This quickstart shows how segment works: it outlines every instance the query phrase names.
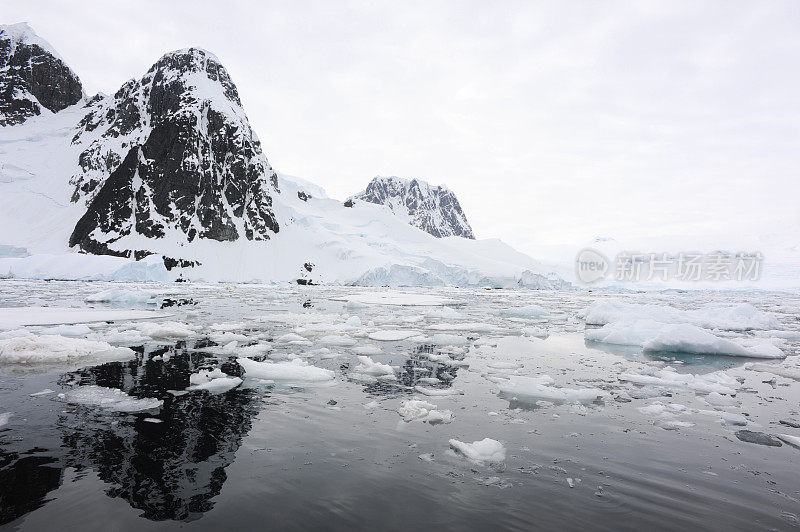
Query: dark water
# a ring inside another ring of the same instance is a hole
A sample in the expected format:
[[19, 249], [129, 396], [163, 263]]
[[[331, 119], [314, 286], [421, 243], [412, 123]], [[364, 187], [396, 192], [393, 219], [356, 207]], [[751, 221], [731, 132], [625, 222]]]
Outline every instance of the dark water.
[[[242, 374], [234, 357], [214, 352], [215, 343], [201, 334], [182, 341], [153, 341], [136, 347], [136, 360], [108, 363], [57, 374], [3, 375], [0, 379], [0, 411], [14, 411], [10, 424], [0, 428], [0, 523], [9, 530], [73, 529], [88, 530], [132, 530], [162, 528], [304, 530], [432, 530], [644, 530], [780, 530], [800, 527], [800, 450], [787, 445], [769, 447], [739, 441], [734, 428], [700, 416], [690, 418], [696, 425], [672, 431], [655, 426], [635, 409], [651, 400], [615, 401], [613, 395], [580, 409], [572, 405], [530, 405], [503, 398], [479, 370], [481, 350], [472, 344], [460, 357], [471, 363], [470, 368], [434, 363], [424, 356], [442, 346], [404, 342], [382, 343], [385, 353], [372, 358], [398, 367], [398, 383], [358, 383], [345, 378], [357, 362], [352, 354], [326, 360], [318, 356], [309, 361], [337, 372], [335, 386], [306, 388], [253, 384], [215, 395], [205, 392], [171, 393], [189, 386], [189, 375], [201, 368], [218, 367], [230, 375]], [[563, 327], [545, 341], [513, 337], [492, 339], [500, 353], [524, 353], [531, 373], [547, 372], [555, 378], [615, 390], [617, 368], [649, 359], [635, 350], [605, 349], [584, 343], [582, 335]], [[771, 433], [790, 431], [777, 425], [778, 418], [798, 418], [798, 383], [785, 379], [765, 384], [770, 375], [742, 369], [743, 360], [719, 357], [684, 358], [679, 370], [700, 373], [723, 369], [742, 378], [741, 409], [752, 421], [746, 429]], [[123, 390], [132, 396], [164, 399], [159, 411], [122, 413], [56, 401], [56, 394], [30, 396], [48, 387], [58, 392], [89, 384]], [[439, 387], [463, 390], [463, 395], [424, 398], [456, 414], [451, 424], [403, 423], [396, 411], [400, 401], [416, 395], [410, 387], [431, 375], [441, 379]], [[450, 437], [469, 442], [489, 436], [505, 443], [508, 455], [503, 465], [492, 467], [471, 463], [447, 450]], [[240, 320], [254, 293], [247, 293], [233, 302], [214, 293], [192, 296], [208, 305], [203, 323]], [[288, 294], [279, 305], [321, 312], [338, 305], [312, 290]], [[657, 399], [689, 405], [698, 400], [692, 392], [675, 392]], [[490, 313], [482, 301], [467, 300], [479, 317]], [[291, 331], [291, 327], [275, 326], [261, 340]], [[378, 317], [383, 310], [361, 310], [365, 320]], [[401, 307], [392, 311], [398, 319], [413, 312]], [[275, 352], [316, 348], [275, 346]], [[457, 332], [473, 339], [486, 335]], [[432, 462], [419, 458], [432, 452]], [[375, 400], [377, 409], [363, 406]]]

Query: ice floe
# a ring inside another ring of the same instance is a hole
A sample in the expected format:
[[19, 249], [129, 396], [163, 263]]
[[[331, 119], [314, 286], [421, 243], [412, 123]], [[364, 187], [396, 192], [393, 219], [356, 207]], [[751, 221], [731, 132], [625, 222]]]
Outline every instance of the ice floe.
[[0, 413], [0, 427], [2, 427], [8, 424], [13, 414], [12, 412], [6, 412], [4, 413]]
[[502, 315], [512, 317], [531, 319], [543, 318], [550, 315], [550, 311], [545, 308], [538, 305], [533, 304], [527, 306], [504, 309], [501, 312]]
[[781, 349], [765, 340], [751, 340], [749, 346], [719, 337], [708, 331], [687, 323], [673, 324], [659, 322], [648, 319], [626, 320], [609, 323], [598, 329], [586, 329], [585, 334], [586, 340], [612, 344], [641, 346], [645, 351], [722, 355], [761, 358], [782, 358], [786, 356]]
[[333, 371], [311, 365], [304, 361], [299, 359], [281, 362], [260, 362], [245, 358], [237, 358], [239, 365], [244, 369], [246, 377], [251, 378], [279, 381], [287, 383], [328, 383], [334, 380], [335, 375]]
[[67, 403], [99, 407], [110, 410], [122, 412], [135, 412], [156, 409], [163, 405], [163, 401], [155, 398], [134, 398], [121, 390], [93, 385], [75, 387], [57, 397]]
[[83, 363], [128, 360], [135, 357], [135, 352], [128, 348], [112, 346], [106, 342], [66, 337], [57, 335], [31, 335], [33, 334], [0, 340], [0, 364], [31, 365], [43, 364], [48, 365], [70, 364], [79, 362]]
[[406, 422], [417, 421], [423, 421], [431, 424], [444, 423], [450, 423], [453, 418], [453, 412], [449, 410], [437, 410], [437, 405], [428, 402], [424, 400], [413, 399], [403, 401], [398, 409], [398, 413]]
[[745, 365], [745, 369], [754, 371], [770, 373], [775, 375], [800, 381], [800, 366], [782, 365], [777, 365], [761, 363], [750, 363]]
[[86, 296], [85, 301], [92, 303], [96, 302], [109, 303], [121, 303], [128, 304], [141, 303], [156, 304], [155, 293], [146, 290], [126, 288], [111, 288], [109, 289]]
[[72, 324], [108, 321], [121, 321], [159, 318], [169, 315], [149, 310], [92, 309], [86, 308], [40, 307], [9, 307], [0, 309], [0, 330], [14, 329], [22, 326]]
[[624, 373], [619, 376], [619, 380], [636, 384], [660, 386], [672, 390], [688, 390], [700, 393], [707, 393], [716, 392], [720, 394], [735, 394], [738, 383], [735, 379], [720, 371], [704, 374], [679, 373], [673, 368], [667, 367], [665, 368], [644, 368], [641, 374]]
[[422, 333], [414, 330], [396, 329], [391, 329], [389, 330], [380, 330], [374, 331], [368, 334], [369, 338], [376, 341], [399, 341], [422, 335]]
[[238, 386], [242, 383], [242, 378], [227, 375], [218, 368], [211, 370], [201, 370], [194, 374], [190, 375], [190, 382], [191, 386], [186, 390], [204, 390], [213, 393], [222, 393], [230, 390]]
[[534, 403], [539, 400], [550, 401], [556, 403], [569, 403], [576, 402], [585, 403], [592, 402], [605, 395], [604, 391], [597, 388], [555, 388], [553, 379], [547, 375], [543, 375], [536, 377], [530, 377], [511, 375], [506, 379], [498, 379], [496, 382], [501, 393], [519, 401]]
[[484, 438], [483, 440], [475, 441], [471, 443], [466, 443], [453, 438], [448, 441], [451, 448], [471, 461], [479, 463], [492, 463], [503, 462], [506, 457], [506, 447], [500, 442], [490, 438]]

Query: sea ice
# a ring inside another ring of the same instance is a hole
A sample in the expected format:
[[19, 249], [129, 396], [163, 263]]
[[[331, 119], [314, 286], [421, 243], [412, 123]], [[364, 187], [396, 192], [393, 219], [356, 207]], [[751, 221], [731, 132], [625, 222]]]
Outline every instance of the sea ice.
[[545, 308], [538, 305], [533, 304], [527, 306], [505, 309], [501, 311], [501, 314], [505, 316], [530, 319], [543, 318], [549, 316], [550, 312]]
[[442, 423], [450, 423], [453, 418], [453, 412], [449, 410], [437, 410], [437, 405], [428, 402], [423, 400], [413, 399], [402, 401], [398, 411], [399, 415], [407, 422], [416, 421], [420, 421], [427, 422], [431, 424]]
[[299, 359], [282, 362], [259, 362], [246, 358], [237, 358], [238, 363], [245, 371], [246, 377], [279, 381], [290, 383], [327, 383], [334, 380], [335, 375], [333, 371], [311, 365]]
[[89, 295], [85, 299], [86, 302], [121, 303], [129, 304], [138, 303], [156, 304], [155, 294], [149, 291], [139, 289], [119, 288], [111, 288], [106, 290]]
[[778, 434], [777, 437], [782, 441], [796, 448], [800, 448], [800, 436], [783, 434]]
[[75, 308], [49, 307], [7, 307], [0, 309], [0, 330], [14, 329], [22, 326], [72, 324], [108, 321], [117, 321], [159, 318], [167, 315], [149, 310], [130, 310]]
[[503, 444], [496, 440], [489, 438], [470, 443], [466, 443], [455, 439], [450, 439], [449, 444], [451, 448], [464, 456], [471, 461], [479, 463], [492, 463], [503, 462], [506, 457], [506, 449]]
[[497, 381], [500, 392], [521, 401], [534, 403], [538, 400], [551, 401], [555, 403], [576, 402], [586, 403], [594, 401], [599, 397], [606, 395], [605, 391], [595, 388], [557, 388], [553, 386], [553, 379], [547, 375], [543, 375], [536, 377], [528, 377], [511, 375], [508, 379]]
[[10, 419], [13, 414], [12, 412], [6, 412], [4, 413], [0, 413], [0, 427], [7, 425]]
[[356, 373], [378, 377], [388, 375], [395, 376], [395, 370], [389, 365], [375, 362], [368, 356], [360, 355], [358, 359], [360, 363], [352, 370]]
[[59, 399], [69, 403], [101, 407], [105, 409], [122, 412], [135, 412], [160, 408], [164, 401], [153, 398], [135, 398], [118, 389], [108, 388], [95, 385], [88, 385], [74, 388], [69, 391], [59, 395]]
[[800, 381], [800, 366], [777, 365], [761, 363], [749, 363], [744, 366], [746, 369], [759, 372], [764, 372]]
[[748, 347], [730, 340], [719, 337], [696, 326], [684, 323], [676, 324], [663, 323], [647, 319], [627, 320], [609, 323], [598, 329], [586, 329], [585, 336], [587, 340], [612, 344], [641, 346], [645, 351], [666, 352], [677, 352], [697, 354], [707, 354], [761, 358], [784, 358], [785, 354], [777, 347], [766, 341], [754, 342]]
[[774, 315], [760, 311], [747, 302], [737, 305], [707, 305], [699, 309], [691, 310], [680, 310], [670, 306], [634, 304], [616, 300], [601, 300], [593, 303], [580, 314], [587, 324], [600, 325], [627, 320], [644, 319], [670, 324], [686, 323], [709, 329], [743, 330], [764, 329], [775, 329], [781, 325]]
[[368, 337], [373, 340], [380, 341], [399, 341], [421, 335], [420, 331], [410, 330], [380, 330], [369, 333]]
[[201, 370], [197, 373], [190, 375], [190, 382], [191, 386], [186, 390], [205, 390], [215, 394], [228, 391], [242, 384], [242, 378], [227, 375], [218, 368], [211, 370]]
[[677, 373], [672, 367], [660, 368], [644, 368], [642, 374], [623, 373], [619, 376], [619, 380], [637, 384], [661, 386], [671, 390], [689, 390], [701, 393], [707, 393], [716, 392], [720, 394], [735, 394], [738, 383], [735, 379], [720, 371], [701, 375]]
[[109, 361], [128, 360], [135, 357], [135, 352], [125, 347], [115, 347], [105, 342], [65, 337], [56, 335], [43, 335], [39, 336], [30, 335], [0, 340], [0, 364], [24, 364], [28, 365], [70, 363], [89, 360], [96, 361]]

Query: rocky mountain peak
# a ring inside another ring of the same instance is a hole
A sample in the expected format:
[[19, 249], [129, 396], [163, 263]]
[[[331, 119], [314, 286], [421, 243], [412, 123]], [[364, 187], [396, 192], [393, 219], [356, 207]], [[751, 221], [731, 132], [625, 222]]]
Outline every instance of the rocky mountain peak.
[[10, 25], [0, 25], [0, 126], [14, 125], [45, 112], [57, 112], [79, 102], [84, 96], [82, 85], [78, 77], [48, 43], [39, 37], [27, 23], [19, 23]]
[[437, 237], [458, 236], [474, 240], [474, 234], [454, 193], [444, 186], [432, 186], [424, 181], [416, 179], [410, 180], [394, 176], [387, 177], [377, 176], [368, 185], [364, 191], [352, 197], [352, 199], [388, 206], [395, 215], [405, 220], [410, 224]]
[[272, 208], [272, 195], [278, 193], [277, 176], [268, 162], [242, 108], [236, 87], [225, 69], [213, 54], [197, 47], [167, 53], [153, 65], [141, 79], [128, 81], [112, 96], [98, 98], [91, 103], [72, 140], [81, 150], [79, 158], [80, 170], [70, 179], [74, 187], [73, 202], [85, 202], [88, 210], [75, 229], [69, 243], [91, 253], [141, 255], [148, 251], [116, 242], [134, 233], [152, 239], [171, 238], [191, 242], [197, 238], [229, 241], [244, 237], [250, 240], [266, 240], [280, 229]]

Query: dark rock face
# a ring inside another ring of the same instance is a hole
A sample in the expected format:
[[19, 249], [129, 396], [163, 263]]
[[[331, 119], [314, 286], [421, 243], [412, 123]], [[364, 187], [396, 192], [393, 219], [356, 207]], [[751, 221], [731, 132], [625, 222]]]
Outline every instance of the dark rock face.
[[352, 198], [387, 206], [397, 215], [409, 218], [409, 223], [438, 238], [450, 236], [458, 236], [474, 240], [474, 234], [454, 193], [443, 186], [432, 187], [426, 182], [414, 179], [410, 181], [396, 177], [376, 177], [370, 182], [365, 191]]
[[188, 49], [167, 54], [155, 64], [141, 80], [128, 82], [114, 95], [98, 99], [91, 104], [72, 142], [85, 148], [78, 159], [82, 170], [70, 180], [75, 187], [72, 202], [86, 202], [88, 210], [75, 227], [69, 244], [90, 253], [131, 255], [124, 245], [108, 246], [128, 235], [136, 233], [150, 239], [175, 238], [177, 233], [189, 243], [197, 238], [231, 241], [244, 237], [250, 240], [266, 240], [280, 229], [272, 208], [272, 194], [278, 193], [277, 176], [267, 161], [242, 109], [237, 90], [226, 71], [213, 55], [200, 49]]
[[80, 101], [83, 96], [82, 85], [76, 74], [59, 58], [51, 51], [46, 43], [37, 37], [31, 28], [25, 23], [6, 26], [0, 26], [0, 126], [19, 124], [31, 117], [41, 114], [43, 108], [53, 112], [59, 111]]

